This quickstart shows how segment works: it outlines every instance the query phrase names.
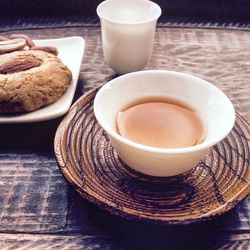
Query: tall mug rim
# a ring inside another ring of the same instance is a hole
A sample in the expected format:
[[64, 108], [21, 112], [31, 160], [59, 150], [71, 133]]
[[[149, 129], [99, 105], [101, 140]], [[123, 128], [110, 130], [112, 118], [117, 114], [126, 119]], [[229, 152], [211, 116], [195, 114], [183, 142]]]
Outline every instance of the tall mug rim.
[[148, 0], [133, 0], [133, 2], [147, 2], [150, 4], [157, 10], [155, 15], [146, 19], [142, 21], [129, 22], [116, 20], [106, 16], [102, 14], [102, 8], [106, 5], [116, 1], [116, 2], [119, 0], [105, 0], [98, 5], [96, 9], [96, 12], [100, 19], [101, 19], [114, 23], [118, 24], [131, 25], [142, 24], [149, 23], [156, 20], [161, 16], [162, 12], [161, 7], [156, 3], [152, 1]]

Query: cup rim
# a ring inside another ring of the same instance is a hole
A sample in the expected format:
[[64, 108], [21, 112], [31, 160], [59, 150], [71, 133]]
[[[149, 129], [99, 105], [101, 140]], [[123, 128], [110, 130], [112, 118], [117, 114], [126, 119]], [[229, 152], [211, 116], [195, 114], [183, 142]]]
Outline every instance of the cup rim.
[[[225, 93], [217, 87], [210, 83], [198, 77], [185, 73], [175, 71], [159, 70], [142, 70], [144, 71], [139, 71], [126, 74], [113, 79], [102, 86], [98, 91], [95, 97], [93, 107], [94, 105], [94, 113], [96, 118], [98, 122], [101, 126], [106, 132], [117, 140], [131, 147], [148, 152], [156, 153], [161, 154], [182, 154], [200, 151], [201, 150], [207, 149], [216, 144], [225, 138], [229, 134], [233, 127], [235, 123], [235, 117], [236, 119], [235, 111], [234, 107], [232, 103]], [[193, 146], [186, 147], [172, 148], [164, 148], [149, 146], [134, 142], [130, 140], [123, 137], [113, 130], [104, 124], [98, 115], [97, 105], [97, 101], [100, 96], [105, 89], [110, 88], [110, 85], [115, 84], [113, 83], [121, 78], [128, 78], [133, 75], [147, 74], [151, 74], [153, 73], [174, 74], [194, 78], [200, 80], [204, 84], [218, 92], [225, 97], [226, 101], [227, 99], [231, 110], [230, 115], [232, 116], [231, 123], [228, 127], [224, 132], [224, 133], [217, 137]]]
[[114, 0], [104, 0], [106, 1], [102, 1], [98, 6], [97, 5], [96, 12], [100, 19], [103, 19], [113, 23], [120, 24], [128, 25], [132, 25], [143, 24], [151, 22], [154, 20], [158, 19], [161, 16], [162, 12], [161, 7], [156, 3], [152, 1], [148, 0], [135, 0], [137, 1], [144, 2], [148, 2], [157, 8], [158, 12], [156, 15], [151, 18], [146, 19], [143, 21], [133, 22], [133, 23], [122, 21], [118, 21], [111, 18], [105, 17], [102, 13], [101, 15], [101, 10], [100, 10], [102, 6], [110, 2], [116, 1]]

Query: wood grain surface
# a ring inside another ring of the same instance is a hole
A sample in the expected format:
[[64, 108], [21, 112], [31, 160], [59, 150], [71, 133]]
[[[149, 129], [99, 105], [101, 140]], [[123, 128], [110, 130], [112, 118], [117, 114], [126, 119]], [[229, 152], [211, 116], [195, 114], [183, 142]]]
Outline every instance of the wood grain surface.
[[[13, 25], [17, 28], [24, 29], [28, 26], [40, 26], [53, 25], [64, 27], [75, 25], [81, 26], [82, 22], [89, 25], [98, 25], [99, 19], [96, 14], [96, 7], [103, 0], [52, 0], [17, 0], [0, 0], [0, 18], [1, 16], [0, 28], [8, 29], [8, 27], [13, 29]], [[164, 0], [154, 0], [154, 2], [158, 3], [163, 11], [159, 21], [163, 25], [194, 26], [222, 27], [225, 26], [233, 28], [250, 28], [250, 18], [249, 14], [250, 8], [249, 0], [229, 0], [225, 1], [221, 0], [217, 1], [191, 0], [168, 1]]]
[[[248, 249], [250, 245], [250, 198], [246, 199], [231, 211], [209, 222], [186, 226], [173, 226], [169, 227], [152, 225], [127, 221], [110, 215], [84, 200], [74, 191], [70, 188], [62, 176], [58, 168], [53, 151], [53, 142], [55, 131], [61, 119], [44, 122], [22, 125], [15, 124], [9, 125], [0, 125], [0, 202], [0, 249], [7, 249], [174, 249], [202, 249], [226, 249]], [[250, 52], [249, 48], [250, 32], [237, 30], [209, 29], [171, 28], [163, 27], [157, 29], [153, 55], [147, 67], [149, 69], [162, 69], [182, 71], [196, 75], [211, 82], [223, 90], [231, 99], [240, 115], [250, 122], [250, 63]], [[86, 52], [82, 65], [74, 101], [89, 89], [103, 84], [116, 76], [104, 61], [101, 47], [100, 28], [96, 27], [69, 27], [63, 28], [26, 29], [22, 32], [35, 39], [63, 37], [77, 35], [83, 36], [86, 40]], [[7, 34], [16, 33], [13, 27]]]

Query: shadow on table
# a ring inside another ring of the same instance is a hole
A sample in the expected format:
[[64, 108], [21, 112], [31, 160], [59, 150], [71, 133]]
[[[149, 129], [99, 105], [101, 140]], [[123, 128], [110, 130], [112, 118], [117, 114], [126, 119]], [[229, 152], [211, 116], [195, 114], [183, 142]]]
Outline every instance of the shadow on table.
[[34, 123], [12, 124], [0, 124], [0, 136], [1, 140], [0, 147], [0, 151], [3, 152], [24, 151], [33, 152], [39, 151], [46, 152], [52, 152], [53, 148], [54, 136], [57, 128], [62, 119], [63, 118], [60, 118], [49, 121], [40, 122]]
[[[62, 120], [64, 116], [54, 119], [46, 121], [31, 123], [9, 124], [0, 124], [0, 139], [1, 137], [0, 150], [2, 152], [11, 152], [15, 151], [22, 152], [22, 151], [27, 152], [54, 152], [54, 138], [57, 128]], [[79, 79], [75, 94], [73, 99], [72, 104], [86, 91], [83, 87], [87, 84], [83, 80]]]
[[83, 233], [83, 234], [94, 235], [98, 238], [105, 237], [104, 245], [108, 244], [114, 247], [114, 249], [187, 249], [212, 249], [217, 248], [227, 243], [229, 230], [233, 226], [237, 227], [238, 215], [233, 211], [207, 222], [206, 222], [183, 226], [173, 226], [155, 225], [138, 222], [128, 221], [124, 219], [113, 216], [91, 204], [80, 197], [76, 192], [72, 190], [70, 195], [72, 204], [68, 219], [71, 225], [68, 229], [70, 230], [74, 229]]
[[[0, 124], [0, 139], [1, 137], [0, 150], [2, 152], [11, 152], [15, 151], [22, 152], [22, 151], [27, 152], [54, 152], [54, 138], [57, 128], [62, 120], [64, 116], [63, 116], [56, 119], [45, 121], [33, 123], [9, 124]], [[72, 105], [86, 92], [92, 88], [87, 85], [84, 79], [79, 79], [73, 100]], [[115, 74], [111, 74], [108, 78], [108, 80], [114, 79], [119, 75]]]

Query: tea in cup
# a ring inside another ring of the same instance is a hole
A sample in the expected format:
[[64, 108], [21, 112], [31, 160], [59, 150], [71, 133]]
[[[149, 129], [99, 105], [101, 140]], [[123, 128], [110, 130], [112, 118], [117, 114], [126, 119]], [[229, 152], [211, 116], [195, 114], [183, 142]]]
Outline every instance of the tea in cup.
[[148, 146], [163, 148], [177, 148], [194, 146], [203, 142], [206, 135], [206, 126], [200, 114], [193, 108], [186, 103], [175, 98], [169, 98], [162, 96], [149, 96], [144, 98], [139, 98], [131, 103], [127, 104], [117, 115], [117, 132], [125, 138], [134, 142]]
[[[96, 118], [100, 125], [107, 133], [112, 144], [120, 159], [130, 167], [144, 174], [155, 176], [171, 176], [180, 174], [185, 172], [196, 166], [197, 163], [204, 158], [213, 145], [221, 141], [232, 130], [235, 120], [235, 113], [233, 105], [226, 95], [212, 84], [194, 76], [178, 72], [159, 70], [144, 70], [123, 75], [111, 80], [100, 89], [97, 94], [94, 101], [94, 111]], [[146, 107], [146, 111], [137, 105], [148, 104], [150, 103], [154, 105]], [[168, 115], [161, 111], [163, 105], [167, 111]], [[117, 125], [120, 115], [121, 123]], [[169, 122], [169, 126], [165, 126], [165, 122]], [[129, 109], [136, 108], [133, 112]]]

